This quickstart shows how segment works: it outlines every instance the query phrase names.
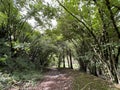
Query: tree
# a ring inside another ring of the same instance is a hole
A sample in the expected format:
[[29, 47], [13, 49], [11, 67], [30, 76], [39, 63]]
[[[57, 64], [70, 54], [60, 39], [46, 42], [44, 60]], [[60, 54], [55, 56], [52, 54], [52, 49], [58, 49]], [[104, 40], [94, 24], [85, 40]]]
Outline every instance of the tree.
[[[101, 66], [102, 67], [105, 75], [107, 76], [105, 77], [110, 77], [109, 79], [118, 83], [119, 83], [119, 81], [117, 73], [117, 68], [115, 62], [119, 61], [115, 59], [118, 59], [119, 53], [119, 48], [117, 48], [118, 53], [114, 54], [111, 52], [115, 51], [116, 53], [115, 47], [111, 46], [113, 43], [114, 42], [119, 42], [119, 32], [117, 24], [118, 22], [115, 18], [119, 16], [118, 12], [119, 12], [118, 8], [117, 8], [111, 5], [115, 4], [113, 2], [108, 0], [102, 1], [95, 1], [97, 0], [90, 1], [76, 0], [74, 3], [73, 0], [67, 1], [63, 1], [63, 3], [57, 0], [59, 4], [59, 5], [63, 7], [65, 11], [65, 17], [69, 17], [68, 14], [72, 16], [74, 19], [72, 20], [78, 21], [75, 23], [79, 23], [79, 30], [77, 30], [78, 34], [79, 32], [84, 32], [82, 33], [78, 35], [78, 39], [80, 35], [81, 36], [80, 41], [80, 43], [84, 43], [83, 42], [88, 44], [90, 48], [87, 48], [87, 50], [82, 50], [86, 53], [88, 49], [89, 53], [91, 52], [94, 53], [92, 59], [93, 57], [93, 60], [88, 62], [88, 64], [89, 66], [89, 63], [94, 62], [95, 66], [92, 71], [94, 70], [95, 71], [100, 69]], [[75, 26], [71, 24], [72, 30], [74, 31], [70, 31], [68, 27], [67, 29], [70, 34], [71, 33], [76, 31], [76, 27], [74, 30], [73, 26]], [[81, 67], [84, 65], [83, 60], [79, 60], [81, 61], [80, 63]], [[76, 48], [78, 46], [75, 38], [74, 46], [75, 44]], [[87, 54], [82, 54], [83, 52], [81, 53], [81, 55], [86, 57], [86, 55]], [[112, 35], [117, 35], [117, 36], [113, 38]], [[81, 50], [85, 48], [81, 46]], [[84, 68], [88, 68], [86, 64]], [[90, 39], [86, 40], [87, 36]], [[94, 58], [96, 57], [100, 57], [98, 59]], [[114, 2], [118, 3], [118, 1], [117, 0]], [[99, 67], [98, 68], [97, 63], [99, 64]], [[108, 73], [109, 75], [109, 76], [105, 74]], [[104, 70], [107, 69], [107, 72]], [[82, 44], [85, 46], [87, 45]], [[84, 59], [85, 61], [85, 58], [81, 58]], [[111, 26], [111, 27], [109, 26], [110, 24]], [[87, 62], [84, 63], [87, 64]], [[95, 73], [94, 73], [95, 75], [97, 74]], [[107, 31], [110, 30], [109, 32]], [[114, 77], [114, 81], [113, 79]], [[88, 56], [89, 54], [87, 56]]]

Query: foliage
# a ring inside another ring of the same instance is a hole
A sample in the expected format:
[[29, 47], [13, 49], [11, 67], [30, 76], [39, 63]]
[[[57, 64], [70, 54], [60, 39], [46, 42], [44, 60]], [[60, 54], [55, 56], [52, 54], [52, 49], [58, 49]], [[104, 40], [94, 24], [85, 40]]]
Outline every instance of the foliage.
[[[15, 0], [17, 1], [11, 0], [1, 0], [0, 7], [0, 48], [2, 48], [0, 52], [0, 63], [2, 66], [8, 66], [11, 70], [9, 71], [13, 71], [13, 69], [17, 69], [21, 70], [26, 69], [38, 67], [42, 68], [41, 67], [42, 64], [44, 68], [44, 62], [45, 62], [47, 66], [49, 60], [48, 59], [51, 53], [53, 53], [55, 48], [52, 44], [49, 39], [46, 38], [46, 36], [42, 36], [42, 34], [34, 29], [27, 21], [28, 19], [33, 18], [35, 19], [38, 25], [45, 28], [45, 24], [44, 25], [40, 23], [46, 23], [49, 20], [47, 19], [52, 19], [55, 15], [56, 9], [51, 6], [47, 4], [47, 5], [43, 2], [42, 1], [38, 1], [28, 2], [27, 0], [25, 1], [21, 1]], [[25, 9], [27, 13], [25, 14], [27, 15], [21, 14], [21, 10]], [[41, 18], [44, 18], [44, 22], [43, 21]], [[40, 17], [37, 16], [41, 15], [41, 17]], [[50, 23], [46, 24], [46, 25], [50, 25], [48, 24]]]
[[[99, 72], [101, 72], [101, 68], [103, 68], [102, 71], [105, 72], [101, 74], [103, 75], [104, 75], [114, 82], [120, 83], [119, 82], [119, 78], [117, 69], [119, 68], [115, 65], [118, 65], [119, 63], [119, 57], [120, 51], [119, 44], [117, 44], [118, 48], [114, 47], [113, 46], [115, 42], [119, 42], [120, 36], [119, 38], [120, 34], [118, 21], [119, 15], [119, 11], [118, 7], [115, 6], [114, 3], [118, 3], [119, 5], [119, 1], [117, 0], [113, 2], [110, 0], [102, 0], [104, 1], [96, 0], [87, 1], [81, 0], [75, 0], [75, 2], [72, 0], [66, 1], [68, 0], [61, 1], [57, 0], [59, 4], [64, 10], [61, 15], [59, 19], [58, 17], [58, 30], [60, 30], [64, 38], [68, 40], [74, 44], [76, 51], [76, 53], [75, 58], [79, 61], [80, 67], [85, 73], [88, 67], [90, 67], [89, 69], [91, 74], [98, 75], [98, 77], [100, 73], [96, 73]], [[112, 44], [109, 46], [105, 46], [110, 43]], [[108, 74], [106, 76], [105, 73], [107, 73]], [[106, 71], [107, 68], [107, 72]], [[114, 81], [113, 79], [114, 77]]]
[[0, 72], [1, 77], [0, 80], [0, 89], [3, 90], [12, 88], [21, 87], [22, 84], [22, 88], [25, 88], [23, 89], [30, 87], [30, 86], [34, 86], [37, 81], [41, 79], [42, 79], [42, 75], [41, 72], [37, 71], [33, 69], [34, 70], [29, 71], [27, 70], [21, 71], [23, 72], [17, 71], [12, 72], [14, 73], [9, 74], [4, 72]]
[[[64, 0], [50, 1], [55, 4], [48, 3], [43, 0], [0, 0], [0, 67], [2, 71], [6, 71], [10, 74], [17, 70], [20, 71], [29, 70], [33, 69], [42, 70], [50, 65], [52, 65], [53, 61], [60, 67], [61, 66], [66, 67], [66, 62], [68, 63], [68, 67], [73, 68], [73, 61], [77, 60], [79, 63], [81, 71], [88, 72], [96, 76], [104, 76], [108, 80], [114, 82], [119, 83], [118, 69], [119, 69], [120, 44], [119, 45], [120, 37], [120, 24], [119, 20], [120, 16], [120, 4], [119, 0], [111, 1], [113, 0], [87, 0], [89, 1], [83, 0]], [[51, 21], [56, 20], [58, 25], [53, 29]], [[8, 83], [12, 80], [9, 75], [5, 76], [9, 78], [4, 81]], [[29, 22], [29, 20], [33, 20], [34, 22]], [[32, 26], [31, 23], [35, 23]], [[19, 77], [22, 79], [24, 78]], [[4, 79], [4, 74], [3, 77]]]

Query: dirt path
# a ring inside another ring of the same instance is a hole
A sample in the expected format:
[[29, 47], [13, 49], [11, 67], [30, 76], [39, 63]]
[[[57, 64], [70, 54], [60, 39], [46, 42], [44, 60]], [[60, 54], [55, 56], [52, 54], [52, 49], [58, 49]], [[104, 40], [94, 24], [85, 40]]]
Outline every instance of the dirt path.
[[45, 74], [45, 75], [42, 81], [37, 84], [39, 85], [37, 85], [33, 88], [27, 90], [72, 90], [72, 86], [71, 86], [73, 79], [69, 72], [68, 73], [68, 69], [66, 73], [66, 70], [59, 70], [55, 69], [51, 69], [46, 73]]
[[[29, 86], [24, 89], [23, 88], [24, 85], [23, 84], [20, 88], [19, 86], [18, 89], [16, 88], [8, 89], [10, 90], [83, 90], [83, 88], [87, 88], [84, 90], [118, 90], [120, 89], [116, 89], [119, 88], [119, 85], [117, 85], [114, 87], [112, 84], [112, 83], [106, 81], [92, 75], [84, 73], [79, 72], [79, 71], [68, 69], [59, 69], [61, 70], [55, 69], [47, 69], [47, 70], [44, 74], [44, 75], [43, 79], [38, 82], [34, 87], [30, 86]], [[114, 88], [112, 89], [109, 88]], [[115, 88], [116, 86], [117, 88]]]

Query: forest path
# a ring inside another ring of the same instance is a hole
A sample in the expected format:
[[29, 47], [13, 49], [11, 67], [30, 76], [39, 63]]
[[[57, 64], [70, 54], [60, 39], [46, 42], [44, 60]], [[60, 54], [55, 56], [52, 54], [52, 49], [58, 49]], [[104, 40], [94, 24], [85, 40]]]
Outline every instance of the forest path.
[[120, 90], [119, 87], [119, 85], [115, 85], [115, 87], [113, 84], [102, 79], [89, 74], [84, 73], [77, 71], [79, 70], [67, 69], [61, 69], [49, 68], [45, 70], [44, 69], [43, 78], [40, 80], [39, 80], [35, 86], [31, 86], [24, 89], [23, 89], [22, 84], [21, 88], [17, 89], [8, 89], [10, 90]]
[[[43, 81], [42, 79], [34, 88], [30, 89], [31, 90], [119, 90], [119, 86], [118, 88], [119, 85], [115, 86], [112, 85], [106, 81], [103, 80], [99, 78], [92, 75], [87, 74], [83, 73], [81, 73], [78, 71], [71, 69], [60, 69], [50, 68], [52, 69], [48, 69], [44, 75]], [[108, 87], [109, 85], [110, 87], [110, 88]]]
[[39, 82], [36, 86], [28, 90], [72, 90], [72, 85], [73, 77], [71, 76], [71, 72], [69, 71], [72, 71], [68, 69], [64, 69], [60, 70], [52, 68], [52, 69], [47, 70], [47, 71], [44, 75], [43, 80]]

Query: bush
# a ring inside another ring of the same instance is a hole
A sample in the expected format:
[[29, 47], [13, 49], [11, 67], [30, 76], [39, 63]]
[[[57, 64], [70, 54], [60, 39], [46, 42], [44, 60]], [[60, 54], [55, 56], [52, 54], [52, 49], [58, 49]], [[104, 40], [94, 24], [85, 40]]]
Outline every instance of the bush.
[[13, 72], [15, 70], [21, 70], [19, 71], [26, 70], [30, 70], [31, 68], [34, 69], [35, 67], [35, 66], [28, 58], [22, 57], [19, 57], [15, 58], [9, 58], [7, 59], [5, 64], [6, 64], [7, 67], [5, 68], [10, 70], [9, 71]]

